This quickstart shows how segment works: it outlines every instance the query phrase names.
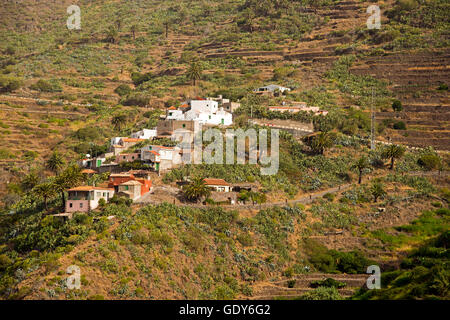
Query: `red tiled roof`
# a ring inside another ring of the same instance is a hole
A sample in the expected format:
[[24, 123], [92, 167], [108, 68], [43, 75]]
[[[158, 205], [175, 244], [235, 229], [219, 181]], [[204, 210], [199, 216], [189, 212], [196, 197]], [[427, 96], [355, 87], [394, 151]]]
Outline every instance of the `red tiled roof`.
[[111, 188], [96, 187], [92, 186], [80, 186], [67, 190], [70, 191], [88, 191], [99, 190], [103, 191], [105, 190], [112, 191], [115, 189]]
[[177, 110], [176, 107], [172, 106], [169, 108], [167, 109], [169, 110]]
[[123, 138], [122, 141], [127, 142], [138, 142], [145, 141], [145, 139], [133, 138]]
[[150, 151], [150, 152], [158, 156], [159, 156], [161, 155], [157, 152], [153, 150]]
[[114, 173], [116, 174], [112, 174], [108, 177], [112, 178], [110, 177], [134, 177], [132, 173]]
[[83, 174], [93, 174], [97, 173], [97, 172], [91, 169], [85, 169], [80, 172]]
[[222, 179], [211, 179], [205, 178], [204, 181], [206, 185], [211, 185], [228, 186], [232, 186], [224, 180]]

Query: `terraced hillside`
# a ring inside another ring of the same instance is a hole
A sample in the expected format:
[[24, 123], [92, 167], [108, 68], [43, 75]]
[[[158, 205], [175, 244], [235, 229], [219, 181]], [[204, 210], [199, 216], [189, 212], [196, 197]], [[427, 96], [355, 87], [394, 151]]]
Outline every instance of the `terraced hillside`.
[[284, 280], [267, 283], [260, 283], [253, 288], [253, 295], [250, 299], [259, 300], [286, 299], [294, 299], [314, 290], [312, 284], [316, 281], [322, 281], [330, 278], [340, 282], [345, 283], [345, 287], [338, 289], [338, 292], [344, 297], [352, 296], [355, 292], [357, 290], [364, 286], [369, 276], [366, 274], [361, 274], [351, 275], [347, 274], [343, 275], [329, 274], [322, 274], [319, 273], [315, 274], [310, 274], [298, 276], [289, 280]]
[[352, 73], [361, 75], [368, 74], [378, 78], [390, 81], [392, 90], [397, 98], [404, 102], [403, 111], [399, 112], [390, 111], [378, 112], [376, 116], [378, 120], [389, 119], [399, 119], [406, 123], [407, 131], [388, 130], [387, 135], [395, 142], [422, 147], [433, 146], [437, 149], [449, 150], [450, 146], [449, 124], [450, 118], [450, 98], [447, 91], [438, 89], [441, 84], [450, 83], [450, 49], [443, 50], [424, 50], [392, 54], [377, 58], [366, 59], [350, 70]]
[[[370, 87], [375, 86], [375, 102], [379, 124], [386, 120], [386, 128], [378, 131], [378, 139], [423, 147], [430, 146], [443, 150], [450, 149], [448, 134], [448, 89], [449, 75], [448, 16], [441, 14], [449, 7], [444, 0], [405, 9], [401, 1], [385, 1], [381, 3], [382, 25], [381, 30], [366, 30], [367, 8], [374, 3], [370, 1], [294, 1], [274, 7], [268, 0], [266, 8], [254, 1], [180, 1], [176, 4], [158, 1], [75, 1], [81, 8], [82, 30], [69, 31], [65, 26], [68, 15], [66, 11], [71, 1], [26, 1], [7, 1], [0, 9], [2, 77], [19, 77], [23, 82], [22, 86], [10, 94], [33, 99], [28, 101], [2, 96], [0, 102], [4, 102], [0, 119], [4, 128], [0, 128], [2, 145], [11, 152], [2, 156], [2, 163], [20, 164], [28, 151], [39, 153], [39, 160], [45, 159], [54, 145], [64, 146], [64, 135], [69, 132], [58, 128], [80, 129], [72, 123], [89, 118], [97, 106], [111, 106], [115, 108], [117, 104], [156, 108], [163, 108], [190, 97], [223, 94], [248, 106], [251, 89], [264, 84], [277, 83], [294, 88], [286, 99], [302, 100], [329, 110], [341, 110], [352, 107], [368, 112], [371, 104]], [[194, 59], [201, 62], [204, 74], [195, 88], [185, 72]], [[404, 105], [403, 112], [390, 112], [393, 99], [399, 99]], [[102, 125], [108, 131], [113, 113], [102, 114]], [[115, 91], [120, 85], [130, 87], [130, 92], [120, 97]], [[391, 123], [403, 120], [407, 130], [394, 130]], [[351, 64], [343, 71], [341, 60], [353, 56]], [[52, 115], [61, 119], [55, 127], [47, 123]], [[137, 75], [150, 75], [143, 83], [135, 81]], [[366, 127], [360, 132], [350, 132], [366, 136], [370, 133]], [[261, 102], [260, 104], [279, 103], [281, 99]], [[44, 88], [38, 86], [39, 80], [46, 81]], [[32, 119], [27, 125], [23, 112]], [[55, 101], [45, 105], [38, 100]], [[405, 11], [413, 18], [405, 19]], [[358, 124], [357, 131], [365, 126]]]

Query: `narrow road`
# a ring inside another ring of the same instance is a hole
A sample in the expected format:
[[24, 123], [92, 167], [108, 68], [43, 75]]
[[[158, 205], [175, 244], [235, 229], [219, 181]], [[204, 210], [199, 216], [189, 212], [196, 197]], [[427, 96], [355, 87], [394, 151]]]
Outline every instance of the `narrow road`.
[[[350, 183], [322, 190], [318, 192], [305, 195], [297, 199], [277, 202], [273, 202], [261, 204], [246, 204], [224, 205], [218, 206], [227, 209], [257, 209], [268, 208], [278, 206], [283, 206], [295, 204], [310, 204], [315, 200], [321, 198], [328, 193], [335, 193], [345, 191], [356, 185], [356, 183]], [[147, 205], [156, 205], [162, 203], [161, 201], [155, 201], [150, 193], [137, 200], [133, 203], [140, 206]], [[440, 172], [436, 171], [426, 172], [419, 172], [416, 171], [408, 173], [408, 175], [415, 176], [448, 176], [450, 172], [446, 171]], [[164, 186], [158, 186], [156, 190], [160, 192], [164, 190], [170, 193], [174, 198], [181, 190], [172, 187]], [[177, 203], [177, 206], [204, 208], [212, 207], [214, 206], [201, 204]], [[378, 176], [370, 177], [370, 181], [377, 178], [385, 177], [388, 173]]]

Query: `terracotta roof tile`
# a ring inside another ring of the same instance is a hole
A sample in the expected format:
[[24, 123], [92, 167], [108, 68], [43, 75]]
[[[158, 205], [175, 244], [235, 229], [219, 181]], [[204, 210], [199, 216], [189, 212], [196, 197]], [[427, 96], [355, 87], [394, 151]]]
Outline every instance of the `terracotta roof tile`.
[[70, 191], [88, 191], [99, 190], [103, 191], [108, 190], [108, 191], [112, 191], [115, 189], [109, 188], [100, 187], [88, 186], [80, 186], [67, 190]]
[[211, 179], [205, 178], [207, 179], [204, 179], [206, 185], [213, 185], [228, 186], [232, 186], [224, 180], [222, 179]]

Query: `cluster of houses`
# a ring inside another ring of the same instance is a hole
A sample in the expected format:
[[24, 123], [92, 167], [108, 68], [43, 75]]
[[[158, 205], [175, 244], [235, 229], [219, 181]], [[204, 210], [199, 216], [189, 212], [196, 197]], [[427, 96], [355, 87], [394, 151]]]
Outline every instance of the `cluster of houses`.
[[120, 165], [125, 162], [127, 163], [139, 161], [149, 169], [158, 173], [158, 174], [174, 168], [182, 163], [182, 150], [178, 147], [169, 147], [149, 144], [131, 152], [127, 152], [133, 147], [142, 142], [149, 142], [156, 138], [165, 138], [174, 141], [179, 141], [183, 138], [193, 141], [194, 135], [200, 128], [200, 126], [229, 126], [233, 124], [233, 113], [241, 104], [229, 100], [220, 96], [216, 98], [212, 98], [189, 100], [183, 103], [177, 108], [173, 106], [168, 108], [165, 115], [163, 115], [155, 128], [145, 129], [134, 133], [129, 137], [115, 137], [111, 139], [109, 152], [100, 156], [93, 158], [85, 158], [79, 162], [82, 167], [94, 170], [99, 173], [108, 172], [119, 173], [122, 169]]
[[[90, 212], [98, 207], [102, 198], [106, 203], [117, 194], [120, 197], [125, 197], [132, 200], [135, 200], [152, 191], [152, 182], [150, 179], [150, 174], [148, 171], [138, 170], [133, 170], [125, 173], [113, 174], [109, 176], [108, 182], [103, 185], [97, 186], [80, 186], [68, 190], [68, 196], [65, 205], [65, 212], [71, 214], [75, 212]], [[95, 171], [88, 169], [86, 169], [81, 172], [89, 175], [95, 173]]]
[[[143, 129], [132, 134], [128, 137], [115, 137], [111, 139], [109, 152], [93, 158], [89, 156], [79, 162], [84, 174], [90, 174], [110, 172], [108, 183], [97, 186], [81, 186], [69, 190], [64, 213], [69, 215], [75, 212], [88, 212], [97, 208], [103, 200], [107, 202], [116, 195], [135, 200], [152, 191], [152, 182], [150, 178], [150, 172], [162, 173], [182, 164], [183, 152], [178, 146], [170, 147], [151, 143], [153, 139], [164, 138], [179, 142], [181, 137], [186, 139], [186, 134], [193, 142], [194, 132], [199, 131], [201, 126], [229, 126], [233, 124], [233, 113], [240, 107], [240, 103], [233, 102], [220, 96], [215, 98], [199, 98], [187, 101], [176, 107], [169, 107], [163, 115], [155, 128]], [[255, 186], [233, 186], [221, 179], [205, 179], [205, 184], [212, 189], [214, 201], [223, 200], [232, 204], [236, 203], [237, 193], [244, 189], [252, 190]], [[326, 111], [322, 111], [316, 107], [309, 107], [304, 103], [287, 103], [283, 102], [282, 106], [270, 106], [268, 110], [294, 113], [305, 111], [326, 115]], [[257, 94], [273, 94], [287, 92], [291, 89], [275, 85], [271, 85], [253, 90]], [[124, 163], [138, 163], [146, 170], [132, 170], [124, 172]]]

